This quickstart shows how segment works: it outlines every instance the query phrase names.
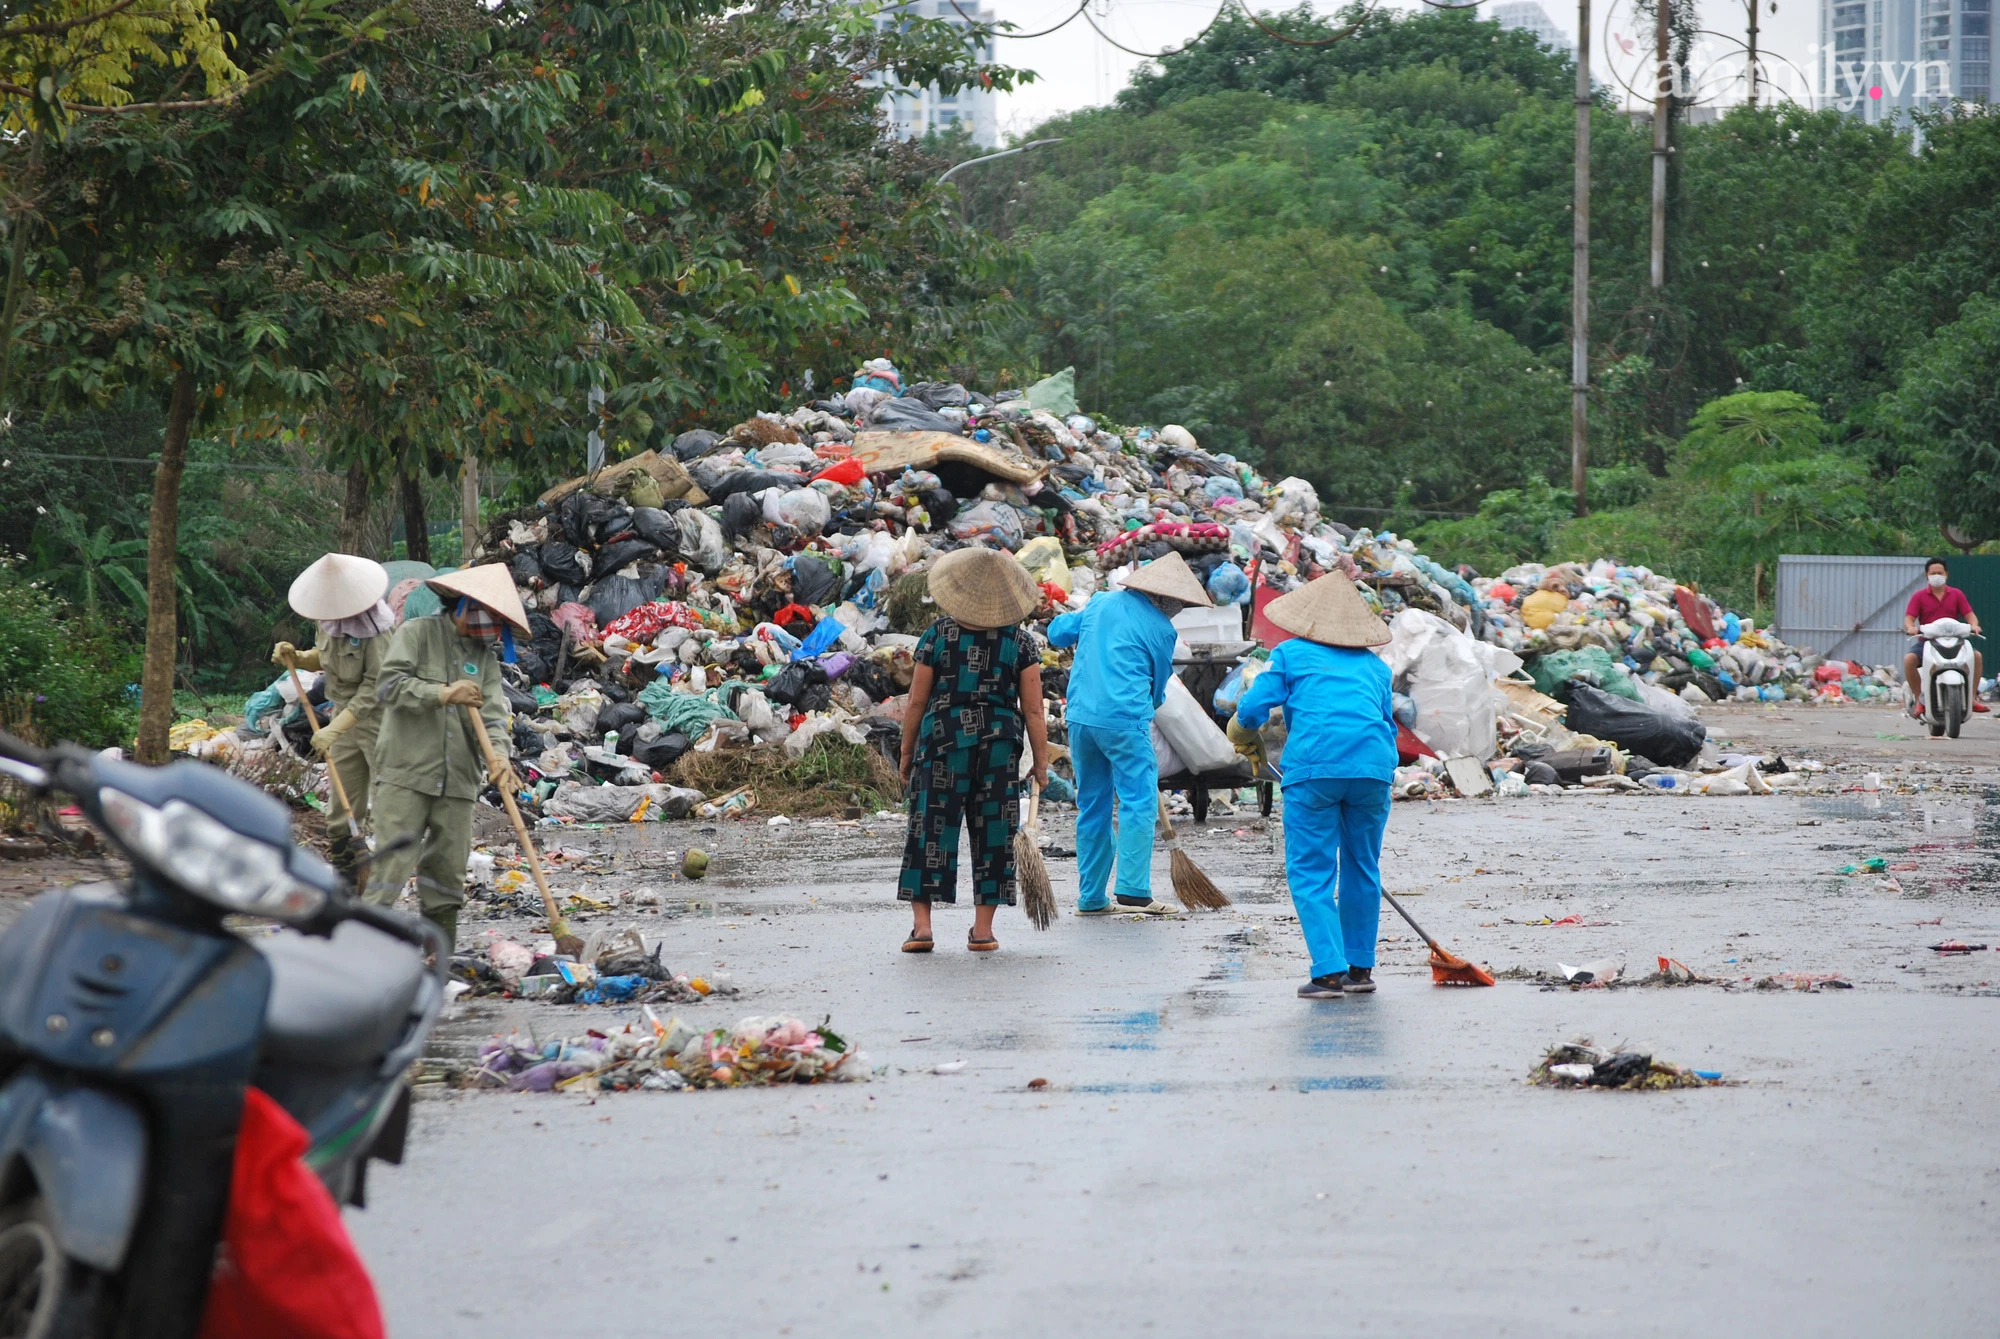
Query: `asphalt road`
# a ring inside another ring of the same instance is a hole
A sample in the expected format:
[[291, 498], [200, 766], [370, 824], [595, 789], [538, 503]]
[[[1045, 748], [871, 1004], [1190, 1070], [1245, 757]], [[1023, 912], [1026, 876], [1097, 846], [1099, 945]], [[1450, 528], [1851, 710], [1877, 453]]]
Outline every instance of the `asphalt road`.
[[[1385, 909], [1379, 994], [1327, 1004], [1293, 998], [1306, 964], [1269, 830], [1215, 816], [1190, 848], [1238, 905], [1176, 922], [1062, 920], [1045, 934], [1003, 911], [998, 955], [962, 951], [970, 909], [941, 910], [935, 956], [898, 955], [907, 915], [892, 899], [901, 820], [852, 826], [670, 825], [561, 836], [565, 887], [660, 897], [590, 924], [638, 926], [679, 970], [731, 972], [745, 993], [683, 1011], [706, 1026], [753, 1014], [829, 1015], [880, 1073], [865, 1085], [599, 1097], [448, 1093], [421, 1100], [406, 1166], [375, 1171], [368, 1211], [349, 1215], [396, 1336], [506, 1336], [588, 1331], [770, 1335], [1629, 1333], [1863, 1332], [1991, 1335], [1999, 1299], [2000, 1155], [1995, 1152], [2000, 953], [1942, 957], [1926, 946], [1947, 938], [2000, 945], [1999, 728], [1981, 717], [1962, 740], [1933, 743], [1882, 710], [1718, 711], [1716, 736], [1840, 763], [1810, 795], [1715, 799], [1603, 796], [1397, 804], [1383, 858], [1387, 884], [1441, 940], [1508, 975], [1494, 990], [1433, 989], [1418, 940]], [[1725, 1074], [1731, 1086], [1665, 1093], [1556, 1092], [1523, 1082], [1545, 1046], [1583, 1035]], [[461, 1054], [496, 1029], [573, 1034], [618, 1023], [632, 1011], [470, 1001], [439, 1036], [439, 1054]], [[1670, 955], [1712, 983], [1572, 991], [1531, 979], [1570, 963], [1622, 954], [1635, 977]], [[716, 852], [711, 879], [688, 885], [670, 874], [689, 841]], [[1838, 974], [1854, 988], [1799, 991], [1785, 974]], [[1872, 854], [1890, 862], [1882, 875], [1834, 872]], [[1058, 894], [1074, 894], [1074, 861], [1055, 861]], [[1850, 791], [1869, 769], [1884, 774], [1884, 792]], [[460, 940], [526, 923], [465, 923]]]

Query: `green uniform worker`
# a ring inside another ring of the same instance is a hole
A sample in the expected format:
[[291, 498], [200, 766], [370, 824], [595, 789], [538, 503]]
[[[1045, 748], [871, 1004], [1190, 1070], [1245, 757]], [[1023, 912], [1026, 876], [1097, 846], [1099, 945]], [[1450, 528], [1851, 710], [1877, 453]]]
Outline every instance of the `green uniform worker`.
[[[313, 735], [312, 746], [338, 775], [340, 786], [329, 786], [328, 831], [333, 864], [352, 879], [365, 861], [366, 849], [356, 835], [368, 816], [372, 768], [380, 711], [376, 696], [378, 673], [396, 617], [384, 598], [390, 584], [385, 568], [369, 559], [338, 553], [324, 555], [296, 578], [287, 598], [295, 611], [319, 624], [315, 647], [301, 652], [289, 642], [276, 643], [271, 661], [287, 668], [324, 672], [326, 695], [337, 714]], [[351, 817], [342, 795], [355, 808]]]
[[[407, 620], [394, 636], [380, 670], [377, 693], [383, 711], [375, 760], [374, 816], [379, 850], [409, 835], [418, 842], [377, 859], [367, 896], [375, 903], [393, 903], [414, 871], [423, 915], [454, 941], [470, 846], [473, 803], [487, 781], [511, 790], [519, 787], [506, 758], [509, 748], [508, 715], [499, 668], [501, 647], [511, 652], [512, 630], [527, 631], [526, 617], [506, 566], [494, 564], [441, 575], [428, 582], [445, 604], [441, 616]], [[493, 747], [495, 764], [489, 768], [474, 729], [484, 729]]]

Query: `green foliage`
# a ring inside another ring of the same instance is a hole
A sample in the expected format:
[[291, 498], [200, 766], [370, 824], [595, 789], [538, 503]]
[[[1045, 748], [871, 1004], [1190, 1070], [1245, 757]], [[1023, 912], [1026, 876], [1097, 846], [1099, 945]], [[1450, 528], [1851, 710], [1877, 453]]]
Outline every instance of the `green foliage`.
[[1449, 566], [1469, 564], [1483, 574], [1497, 576], [1501, 571], [1520, 563], [1539, 559], [1552, 548], [1574, 511], [1574, 496], [1569, 491], [1553, 489], [1545, 480], [1535, 476], [1519, 488], [1494, 491], [1484, 499], [1475, 515], [1465, 519], [1434, 521], [1419, 528], [1412, 537], [1435, 560]]
[[62, 602], [45, 587], [22, 576], [11, 564], [0, 565], [0, 728], [43, 743], [68, 740], [94, 747], [129, 744], [137, 725], [137, 700], [126, 690], [138, 675], [138, 655], [129, 641], [108, 626]]
[[1910, 473], [1929, 480], [1937, 516], [1978, 542], [2000, 537], [2000, 300], [1976, 294], [1961, 307], [1958, 319], [1943, 327], [1914, 350], [1894, 391], [1883, 401], [1881, 422], [1902, 444], [1917, 468]]

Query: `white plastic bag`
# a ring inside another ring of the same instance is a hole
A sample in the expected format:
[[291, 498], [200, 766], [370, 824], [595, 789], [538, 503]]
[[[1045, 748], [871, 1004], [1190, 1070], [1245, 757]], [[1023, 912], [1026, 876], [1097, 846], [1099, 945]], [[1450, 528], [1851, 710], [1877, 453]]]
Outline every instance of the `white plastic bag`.
[[1155, 722], [1185, 767], [1197, 773], [1213, 772], [1231, 767], [1237, 756], [1227, 737], [1177, 676], [1169, 676], [1164, 703], [1155, 714]]
[[1377, 651], [1388, 663], [1400, 689], [1410, 695], [1418, 710], [1412, 732], [1442, 757], [1469, 756], [1484, 761], [1494, 756], [1497, 738], [1492, 680], [1512, 673], [1522, 662], [1512, 652], [1478, 641], [1433, 614], [1406, 608], [1391, 621], [1392, 642]]

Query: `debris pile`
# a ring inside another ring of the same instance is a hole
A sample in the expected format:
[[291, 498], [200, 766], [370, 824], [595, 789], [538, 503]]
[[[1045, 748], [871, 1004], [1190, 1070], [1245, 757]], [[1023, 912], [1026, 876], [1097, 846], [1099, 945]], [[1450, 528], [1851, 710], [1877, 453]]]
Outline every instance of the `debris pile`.
[[1692, 1070], [1642, 1053], [1629, 1051], [1603, 1051], [1593, 1046], [1587, 1038], [1551, 1047], [1529, 1075], [1530, 1084], [1562, 1088], [1595, 1088], [1643, 1091], [1712, 1086], [1722, 1083], [1721, 1072]]
[[865, 1081], [870, 1076], [865, 1057], [830, 1027], [830, 1017], [815, 1028], [790, 1017], [748, 1017], [731, 1028], [697, 1029], [677, 1018], [661, 1023], [649, 1008], [643, 1020], [609, 1033], [594, 1030], [566, 1040], [533, 1041], [514, 1034], [493, 1037], [480, 1046], [477, 1066], [462, 1078], [463, 1086], [538, 1092], [577, 1089], [596, 1091], [646, 1090], [651, 1091], [837, 1081]]
[[674, 972], [661, 962], [661, 943], [648, 949], [638, 930], [628, 927], [611, 934], [593, 931], [578, 959], [560, 955], [551, 940], [534, 949], [491, 931], [483, 952], [461, 952], [451, 961], [452, 974], [473, 996], [498, 995], [536, 999], [552, 1004], [694, 1004], [712, 996], [739, 994], [730, 974], [720, 971], [692, 975]]
[[[1221, 686], [1193, 684], [1204, 707], [1228, 711], [1279, 634], [1254, 614], [1271, 598], [1329, 570], [1344, 570], [1388, 621], [1407, 763], [1397, 794], [1526, 794], [1541, 785], [1761, 794], [1772, 768], [1705, 782], [1689, 771], [1705, 740], [1693, 704], [1726, 699], [1867, 700], [1896, 693], [1893, 674], [1822, 662], [1662, 575], [1612, 562], [1515, 567], [1494, 578], [1439, 564], [1405, 539], [1328, 519], [1313, 484], [1295, 476], [1271, 482], [1228, 453], [1207, 450], [1181, 425], [1114, 429], [1078, 412], [1065, 373], [1020, 391], [982, 391], [954, 383], [911, 383], [879, 358], [856, 370], [847, 391], [713, 431], [699, 428], [556, 487], [482, 536], [476, 559], [509, 567], [532, 625], [504, 672], [522, 797], [546, 824], [627, 822], [709, 815], [707, 797], [729, 790], [728, 816], [787, 809], [805, 816], [886, 805], [899, 790], [892, 761], [917, 638], [935, 617], [924, 575], [932, 558], [970, 543], [1012, 551], [1040, 584], [1045, 619], [1121, 583], [1129, 564], [1181, 552], [1219, 606], [1179, 616], [1187, 642], [1235, 644], [1249, 655]], [[248, 701], [243, 726], [224, 731], [192, 722], [177, 738], [191, 751], [226, 761], [265, 749], [302, 753], [311, 728], [288, 675]], [[1061, 741], [1065, 654], [1049, 651], [1044, 666], [1054, 739]], [[395, 584], [406, 616], [437, 612], [416, 571]]]

